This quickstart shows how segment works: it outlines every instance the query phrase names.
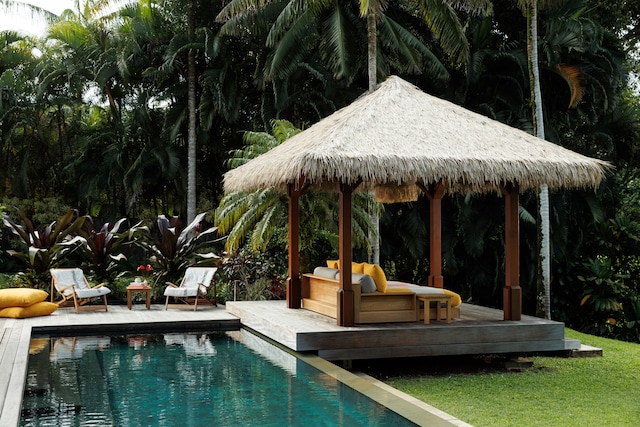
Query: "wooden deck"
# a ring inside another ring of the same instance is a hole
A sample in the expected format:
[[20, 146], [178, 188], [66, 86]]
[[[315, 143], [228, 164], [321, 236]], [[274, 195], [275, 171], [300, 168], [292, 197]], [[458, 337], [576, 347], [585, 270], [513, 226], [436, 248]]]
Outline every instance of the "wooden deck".
[[257, 301], [253, 302], [227, 302], [227, 310], [241, 319], [243, 325], [296, 351], [303, 352], [314, 352], [326, 360], [342, 360], [475, 354], [550, 352], [579, 349], [580, 341], [564, 338], [564, 323], [523, 315], [521, 321], [504, 321], [502, 311], [468, 304], [461, 305], [461, 318], [453, 320], [450, 324], [434, 321], [429, 325], [418, 322], [366, 325], [351, 327], [337, 326], [335, 319], [303, 309], [287, 309], [283, 301]]

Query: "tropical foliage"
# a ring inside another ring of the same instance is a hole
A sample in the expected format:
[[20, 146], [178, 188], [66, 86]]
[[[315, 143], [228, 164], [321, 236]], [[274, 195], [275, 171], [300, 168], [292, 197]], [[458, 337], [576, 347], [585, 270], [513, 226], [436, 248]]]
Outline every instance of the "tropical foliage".
[[176, 216], [168, 218], [164, 215], [159, 215], [156, 220], [155, 227], [139, 226], [133, 228], [132, 233], [142, 237], [138, 239], [134, 239], [134, 243], [141, 246], [149, 256], [152, 268], [157, 271], [156, 276], [156, 283], [162, 283], [162, 281], [175, 281], [183, 275], [188, 266], [194, 266], [217, 265], [216, 256], [211, 250], [212, 243], [216, 240], [217, 228], [213, 227], [203, 229], [202, 224], [206, 213], [201, 213], [195, 217], [191, 223], [185, 226], [180, 218]]
[[[177, 275], [186, 263], [196, 262], [193, 252], [225, 254], [212, 241], [214, 232], [180, 240], [182, 232], [190, 229], [189, 212], [214, 212], [233, 254], [281, 256], [286, 227], [285, 196], [275, 191], [222, 195], [222, 175], [227, 168], [284, 140], [275, 127], [303, 129], [354, 100], [369, 88], [369, 51], [375, 51], [377, 81], [395, 73], [433, 94], [532, 133], [535, 128], [528, 65], [527, 20], [517, 2], [507, 0], [481, 1], [298, 2], [284, 1], [179, 2], [172, 0], [150, 0], [128, 3], [83, 0], [77, 9], [52, 20], [44, 40], [12, 32], [0, 32], [0, 198], [6, 207], [53, 199], [66, 208], [30, 222], [8, 218], [10, 233], [4, 233], [1, 247], [21, 252], [22, 265], [39, 272], [72, 256], [74, 261], [97, 265], [108, 276], [154, 260], [154, 273]], [[551, 241], [551, 315], [575, 328], [631, 340], [639, 340], [639, 264], [640, 212], [637, 207], [640, 128], [639, 92], [629, 82], [638, 70], [637, 49], [640, 15], [637, 3], [611, 0], [537, 1], [548, 6], [537, 10], [540, 81], [546, 138], [565, 147], [612, 162], [616, 169], [597, 192], [566, 191], [549, 194]], [[451, 196], [444, 200], [445, 283], [471, 301], [500, 307], [503, 257], [502, 201], [490, 194], [480, 197]], [[411, 204], [389, 205], [381, 214], [381, 261], [394, 278], [422, 282], [428, 269], [426, 207], [423, 200]], [[306, 265], [313, 267], [335, 251], [335, 204], [331, 194], [308, 193], [303, 198], [305, 216], [302, 243], [307, 245]], [[526, 312], [535, 314], [538, 246], [536, 194], [523, 194], [521, 201], [522, 282]], [[27, 254], [36, 234], [55, 233], [58, 217], [73, 206], [87, 245], [79, 251], [41, 248]], [[367, 257], [367, 219], [358, 217], [354, 236], [361, 245], [357, 256]], [[16, 270], [16, 263], [3, 254], [1, 268]], [[282, 264], [277, 262], [272, 277], [280, 276]], [[147, 243], [129, 246], [130, 241], [145, 238]]]

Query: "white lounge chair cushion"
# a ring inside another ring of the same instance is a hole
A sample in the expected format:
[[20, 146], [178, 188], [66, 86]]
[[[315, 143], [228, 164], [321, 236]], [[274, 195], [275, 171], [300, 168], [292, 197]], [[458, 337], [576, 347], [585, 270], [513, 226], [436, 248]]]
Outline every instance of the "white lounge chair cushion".
[[176, 288], [168, 286], [165, 290], [164, 293], [165, 296], [176, 297], [193, 297], [197, 296], [197, 287], [180, 287]]
[[202, 293], [206, 293], [213, 279], [214, 275], [217, 270], [216, 268], [203, 268], [191, 267], [186, 270], [184, 278], [180, 287], [176, 288], [171, 286], [166, 286], [164, 294], [165, 296], [176, 297], [195, 297], [198, 293], [198, 285]]
[[[92, 298], [108, 294], [111, 292], [109, 288], [105, 287], [93, 288], [88, 288], [84, 278], [84, 275], [81, 269], [76, 268], [72, 269], [52, 269], [51, 271], [56, 279], [56, 287], [58, 290], [63, 289], [62, 294], [68, 297], [72, 295], [74, 288], [78, 298]], [[73, 289], [69, 287], [73, 285]]]
[[109, 288], [103, 286], [98, 288], [92, 288], [76, 289], [76, 295], [80, 298], [92, 298], [109, 294], [111, 292]]

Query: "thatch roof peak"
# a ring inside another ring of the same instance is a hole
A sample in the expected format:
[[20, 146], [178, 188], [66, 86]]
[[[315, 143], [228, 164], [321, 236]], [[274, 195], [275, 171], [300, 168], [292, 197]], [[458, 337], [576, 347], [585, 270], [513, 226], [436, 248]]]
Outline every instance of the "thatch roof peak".
[[226, 191], [247, 190], [269, 187], [281, 187], [304, 176], [307, 183], [322, 184], [329, 182], [357, 183], [361, 180], [367, 189], [380, 184], [398, 185], [444, 181], [452, 191], [479, 191], [496, 190], [505, 183], [517, 183], [523, 190], [546, 184], [551, 188], [597, 187], [603, 178], [609, 163], [584, 156], [423, 92], [413, 85], [397, 77], [390, 77], [375, 91], [365, 95], [259, 157], [225, 174], [224, 182]]

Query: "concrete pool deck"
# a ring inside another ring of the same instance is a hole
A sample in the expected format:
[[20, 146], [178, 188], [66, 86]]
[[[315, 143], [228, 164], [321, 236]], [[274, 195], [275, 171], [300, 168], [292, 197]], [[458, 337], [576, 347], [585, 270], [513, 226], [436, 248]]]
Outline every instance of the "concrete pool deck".
[[[15, 426], [19, 425], [21, 405], [26, 376], [31, 335], [48, 334], [57, 335], [87, 333], [124, 333], [185, 330], [200, 330], [217, 331], [236, 330], [241, 327], [241, 319], [225, 310], [225, 306], [213, 307], [202, 306], [195, 312], [184, 309], [172, 309], [165, 311], [163, 304], [152, 304], [150, 310], [146, 310], [143, 305], [134, 305], [133, 310], [128, 310], [126, 305], [111, 305], [108, 312], [94, 311], [77, 314], [70, 308], [61, 308], [51, 315], [26, 319], [0, 319], [0, 426]], [[425, 403], [396, 390], [366, 375], [352, 373], [316, 356], [302, 354], [301, 358], [360, 392], [397, 412], [419, 425], [427, 425], [432, 427], [447, 426], [469, 426], [469, 425]]]

